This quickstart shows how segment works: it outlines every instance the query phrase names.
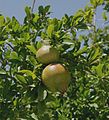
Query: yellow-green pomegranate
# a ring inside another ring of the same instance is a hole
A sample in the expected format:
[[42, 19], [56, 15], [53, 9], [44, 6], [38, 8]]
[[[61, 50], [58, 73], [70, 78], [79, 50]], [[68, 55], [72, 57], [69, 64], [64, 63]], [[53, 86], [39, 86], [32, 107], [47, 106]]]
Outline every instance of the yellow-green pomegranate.
[[52, 91], [53, 92], [59, 91], [59, 92], [63, 93], [67, 90], [69, 83], [71, 79], [70, 73], [69, 73], [67, 69], [65, 69], [65, 67], [63, 65], [59, 64], [48, 64], [50, 65], [46, 66], [42, 73], [42, 81], [48, 89]]
[[37, 60], [40, 62], [44, 64], [49, 64], [50, 63], [57, 62], [59, 59], [59, 53], [57, 49], [52, 47], [49, 45], [45, 45], [43, 46], [37, 51], [36, 56]]

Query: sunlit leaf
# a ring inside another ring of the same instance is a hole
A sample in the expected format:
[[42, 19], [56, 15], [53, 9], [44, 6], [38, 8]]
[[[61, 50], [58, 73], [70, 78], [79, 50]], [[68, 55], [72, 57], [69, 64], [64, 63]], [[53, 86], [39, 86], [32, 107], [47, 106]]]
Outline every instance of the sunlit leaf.
[[36, 50], [34, 46], [35, 45], [29, 45], [25, 46], [33, 53], [36, 54]]
[[2, 69], [0, 69], [0, 74], [5, 75], [6, 73], [6, 71]]
[[30, 56], [27, 57], [27, 60], [31, 62], [32, 65], [36, 66], [37, 62], [35, 58], [36, 57], [34, 57], [30, 55]]
[[18, 82], [23, 83], [25, 83], [26, 85], [27, 82], [24, 77], [24, 76], [17, 74], [16, 73], [16, 77], [18, 81]]
[[99, 48], [95, 48], [97, 49], [92, 49], [88, 57], [89, 61], [92, 62], [95, 60], [97, 60], [97, 59], [100, 55], [101, 53]]
[[105, 21], [107, 21], [108, 18], [105, 11], [104, 13], [103, 11], [102, 16]]
[[29, 7], [27, 5], [25, 8], [25, 11], [28, 17], [32, 16], [31, 15], [31, 11]]
[[104, 64], [100, 64], [96, 67], [96, 71], [99, 77], [103, 77], [104, 73], [103, 75], [103, 68]]
[[90, 0], [90, 2], [94, 7], [98, 7], [96, 6], [103, 4], [104, 0]]
[[12, 52], [10, 56], [10, 59], [13, 59], [20, 60], [17, 53], [16, 52]]
[[37, 120], [38, 120], [37, 115], [36, 117], [35, 113], [32, 113], [31, 115], [32, 119]]
[[31, 76], [34, 80], [36, 77], [36, 76], [32, 71], [28, 70], [20, 70], [19, 73], [22, 73], [28, 75], [26, 76]]
[[33, 19], [34, 23], [35, 21], [36, 23], [39, 18], [39, 15], [37, 14], [35, 14], [35, 17]]
[[37, 49], [41, 48], [42, 46], [42, 45], [41, 41], [38, 41], [37, 44]]
[[47, 31], [48, 36], [51, 38], [54, 30], [54, 25], [52, 24], [48, 26]]
[[38, 98], [41, 102], [42, 101], [47, 97], [47, 91], [42, 87], [44, 86], [39, 86], [38, 91]]
[[5, 21], [4, 16], [0, 16], [0, 27], [2, 27]]
[[6, 42], [4, 41], [0, 41], [0, 45], [1, 45]]
[[87, 46], [84, 46], [84, 47], [76, 52], [75, 55], [79, 55], [87, 52], [87, 48], [88, 50]]

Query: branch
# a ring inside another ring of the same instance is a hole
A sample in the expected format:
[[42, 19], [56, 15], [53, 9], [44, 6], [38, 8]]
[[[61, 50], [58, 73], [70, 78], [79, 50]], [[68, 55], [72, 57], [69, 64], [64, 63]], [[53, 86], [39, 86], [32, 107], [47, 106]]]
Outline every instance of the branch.
[[33, 0], [32, 8], [31, 9], [32, 14], [33, 12], [33, 11], [36, 0]]
[[10, 46], [11, 49], [14, 50], [14, 48], [11, 44], [7, 43], [5, 43], [9, 46]]
[[108, 24], [109, 22], [109, 20], [104, 23], [104, 24]]
[[94, 30], [95, 32], [96, 26], [96, 8], [94, 11], [93, 23]]

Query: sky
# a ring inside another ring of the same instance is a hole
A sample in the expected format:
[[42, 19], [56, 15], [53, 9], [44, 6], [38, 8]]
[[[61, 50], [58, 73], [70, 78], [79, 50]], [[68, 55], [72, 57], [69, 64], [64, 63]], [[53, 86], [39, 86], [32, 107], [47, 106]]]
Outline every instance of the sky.
[[[51, 16], [52, 18], [56, 17], [60, 19], [63, 15], [64, 17], [65, 12], [66, 13], [69, 15], [71, 15], [75, 13], [78, 9], [83, 8], [89, 3], [89, 0], [36, 0], [35, 6], [34, 8], [34, 12], [36, 12], [38, 8], [38, 6], [43, 5], [43, 6], [50, 5], [51, 5], [51, 12], [52, 12]], [[25, 6], [32, 6], [33, 0], [0, 0], [0, 13], [1, 13], [5, 16], [11, 17], [14, 16], [18, 19], [18, 21], [22, 22], [25, 15], [24, 8], [25, 10]]]
[[[76, 13], [80, 8], [84, 8], [87, 4], [88, 5], [90, 0], [36, 0], [36, 2], [34, 8], [34, 12], [37, 12], [39, 6], [42, 5], [44, 6], [49, 5], [51, 6], [51, 12], [52, 12], [50, 16], [50, 17], [54, 18], [55, 17], [61, 19], [64, 14], [72, 15]], [[2, 14], [6, 17], [7, 16], [11, 18], [13, 16], [15, 16], [20, 23], [23, 23], [23, 20], [25, 16], [25, 12], [24, 10], [26, 6], [32, 6], [33, 0], [0, 0], [0, 14]], [[102, 8], [98, 8], [98, 10], [96, 18], [96, 22], [99, 27], [102, 27], [103, 25], [102, 14], [101, 16], [102, 12]]]

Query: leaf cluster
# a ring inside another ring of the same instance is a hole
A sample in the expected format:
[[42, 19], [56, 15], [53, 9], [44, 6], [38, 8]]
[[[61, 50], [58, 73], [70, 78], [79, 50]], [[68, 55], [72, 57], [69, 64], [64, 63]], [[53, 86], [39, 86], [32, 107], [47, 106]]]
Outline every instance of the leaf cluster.
[[[105, 4], [105, 9], [108, 13], [107, 5], [108, 7], [108, 1], [104, 0], [90, 0], [91, 6], [84, 7], [86, 9], [81, 9], [73, 15], [69, 16], [66, 14], [60, 19], [54, 18], [50, 18], [49, 14], [51, 13], [49, 10], [51, 6], [39, 6], [37, 13], [32, 13], [30, 7], [26, 7], [25, 10], [26, 15], [23, 24], [20, 24], [15, 17], [10, 18], [8, 17], [4, 18], [4, 16], [0, 14], [0, 119], [3, 120], [53, 120], [108, 120], [109, 118], [109, 41], [109, 27], [97, 28], [93, 21], [94, 19], [95, 11], [98, 6]], [[45, 66], [39, 63], [36, 58], [36, 51], [42, 46], [42, 42], [49, 41], [50, 45], [57, 47], [59, 51], [61, 56], [60, 63], [65, 64], [68, 68], [71, 74], [71, 82], [69, 86], [68, 90], [63, 96], [59, 93], [53, 93], [47, 90], [41, 81], [41, 73]]]

